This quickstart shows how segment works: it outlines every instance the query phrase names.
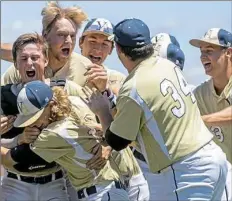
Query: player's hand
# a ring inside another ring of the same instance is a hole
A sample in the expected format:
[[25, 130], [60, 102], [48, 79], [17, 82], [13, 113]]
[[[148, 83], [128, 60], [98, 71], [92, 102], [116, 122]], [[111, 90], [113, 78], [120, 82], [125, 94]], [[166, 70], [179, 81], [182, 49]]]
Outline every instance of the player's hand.
[[107, 87], [108, 79], [107, 72], [102, 66], [95, 64], [90, 64], [92, 65], [88, 66], [87, 73], [86, 71], [85, 76], [87, 76], [87, 83], [86, 85], [92, 88], [92, 84], [93, 85], [101, 92], [105, 91]]
[[82, 90], [86, 96], [86, 99], [82, 99], [89, 107], [95, 115], [99, 115], [108, 112], [110, 113], [110, 103], [109, 101], [106, 92], [103, 96], [98, 90], [94, 89], [90, 89], [90, 88], [86, 86], [82, 88]]
[[112, 150], [113, 149], [109, 146], [101, 144], [98, 144], [93, 148], [94, 149], [90, 152], [95, 155], [87, 162], [87, 168], [92, 169], [99, 170], [103, 168], [106, 164], [111, 154]]
[[7, 116], [1, 115], [1, 128], [0, 133], [1, 135], [7, 132], [11, 129], [12, 129], [14, 121], [16, 117], [11, 115]]
[[41, 132], [38, 128], [34, 127], [26, 127], [21, 135], [19, 135], [18, 142], [19, 145], [25, 143], [29, 144], [30, 143], [34, 142], [38, 137], [38, 136]]

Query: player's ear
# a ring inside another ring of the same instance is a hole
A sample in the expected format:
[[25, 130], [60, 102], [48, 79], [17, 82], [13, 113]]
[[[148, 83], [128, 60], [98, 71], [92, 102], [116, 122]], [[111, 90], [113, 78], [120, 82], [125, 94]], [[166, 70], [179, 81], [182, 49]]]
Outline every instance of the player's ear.
[[226, 56], [230, 58], [231, 60], [232, 58], [232, 47], [230, 47], [226, 49]]
[[45, 59], [45, 66], [46, 68], [49, 62], [49, 60], [46, 56]]
[[14, 61], [14, 65], [17, 70], [18, 70], [17, 63], [18, 62]]
[[44, 29], [42, 32], [42, 36], [45, 40], [49, 39], [47, 37], [48, 35], [46, 31]]
[[79, 42], [79, 46], [81, 50], [83, 49], [84, 37], [83, 35], [81, 38], [80, 36]]

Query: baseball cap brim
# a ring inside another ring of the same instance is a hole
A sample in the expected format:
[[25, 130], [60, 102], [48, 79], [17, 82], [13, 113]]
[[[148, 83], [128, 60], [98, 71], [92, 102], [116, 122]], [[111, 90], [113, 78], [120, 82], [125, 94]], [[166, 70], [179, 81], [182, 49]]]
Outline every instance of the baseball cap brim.
[[14, 127], [26, 127], [31, 125], [39, 119], [39, 118], [42, 114], [44, 110], [44, 108], [42, 109], [36, 113], [35, 114], [27, 115], [21, 115], [19, 114], [14, 122]]
[[83, 32], [82, 36], [85, 36], [89, 34], [99, 34], [104, 35], [108, 37], [112, 35], [110, 34], [108, 34], [104, 32], [99, 30], [100, 31], [96, 30], [91, 30]]
[[225, 46], [221, 45], [216, 41], [209, 40], [203, 39], [193, 39], [189, 41], [190, 44], [195, 47], [199, 48], [205, 45], [210, 44], [219, 46], [223, 47]]

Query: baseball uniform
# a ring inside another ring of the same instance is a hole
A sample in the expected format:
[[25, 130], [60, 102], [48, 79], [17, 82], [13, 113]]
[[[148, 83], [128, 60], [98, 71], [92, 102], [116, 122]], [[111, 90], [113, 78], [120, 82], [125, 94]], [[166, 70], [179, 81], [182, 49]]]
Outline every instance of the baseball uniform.
[[[14, 200], [18, 197], [20, 197], [24, 200], [38, 200], [42, 196], [43, 200], [48, 200], [52, 198], [55, 194], [57, 198], [62, 198], [62, 200], [66, 200], [68, 196], [66, 191], [66, 187], [63, 178], [58, 181], [52, 181], [46, 184], [40, 183], [36, 185], [22, 181], [15, 181], [9, 178], [9, 174], [3, 178], [3, 195], [10, 199]], [[26, 172], [18, 171], [13, 168], [8, 170], [10, 173], [10, 175], [17, 174], [18, 179], [23, 176], [30, 177], [38, 177], [53, 174], [61, 170], [60, 166], [55, 166], [54, 168], [42, 170], [41, 169], [36, 171], [30, 172]], [[83, 93], [80, 86], [71, 81], [67, 80], [63, 82], [60, 80], [52, 79], [50, 85], [57, 85], [56, 81], [60, 81], [60, 83], [65, 85], [64, 87], [68, 94], [74, 96], [81, 96]], [[12, 84], [11, 89], [14, 94], [17, 95], [22, 87], [22, 84], [18, 84], [13, 86]], [[37, 194], [36, 191], [42, 191], [44, 194]], [[1, 139], [2, 144], [4, 147], [4, 140], [6, 139]], [[20, 183], [20, 191], [16, 188]], [[70, 192], [70, 188], [67, 188], [68, 192]], [[35, 168], [33, 165], [31, 168]], [[63, 188], [65, 190], [59, 190]], [[49, 85], [49, 81], [48, 79], [48, 83]], [[11, 140], [14, 141], [14, 139]]]
[[[138, 164], [132, 152], [129, 147], [119, 152], [113, 151], [112, 156], [112, 157], [114, 161], [112, 161], [111, 166], [121, 175], [123, 180], [125, 180], [126, 187], [130, 200], [149, 200], [149, 191], [147, 182], [144, 177]], [[72, 103], [74, 108], [76, 109], [75, 112], [79, 116], [79, 120], [83, 124], [93, 128], [97, 125], [96, 118], [94, 114], [92, 112], [82, 100], [78, 97], [69, 97]]]
[[107, 70], [108, 78], [108, 86], [111, 88], [117, 87], [119, 90], [120, 88], [121, 87], [123, 83], [126, 78], [126, 76], [122, 73], [120, 72], [109, 68], [104, 65], [102, 66]]
[[195, 99], [184, 78], [180, 69], [171, 62], [165, 59], [152, 56], [138, 64], [130, 73], [119, 92], [119, 96], [117, 100], [117, 113], [114, 120], [111, 124], [110, 131], [119, 136], [130, 141], [137, 141], [149, 167], [151, 172], [157, 174], [157, 185], [156, 189], [157, 193], [155, 200], [182, 200], [195, 199], [216, 200], [221, 198], [224, 189], [227, 171], [225, 156], [221, 149], [212, 142], [212, 136], [202, 121]]
[[[96, 146], [98, 142], [92, 134], [90, 134], [96, 130], [85, 126], [76, 125], [76, 121], [66, 119], [66, 120], [59, 121], [52, 123], [45, 129], [42, 132], [37, 139], [31, 146], [32, 151], [33, 151], [48, 162], [54, 161], [61, 165], [67, 172], [67, 174], [72, 184], [77, 191], [79, 199], [88, 198], [87, 200], [128, 200], [127, 194], [125, 190], [121, 187], [119, 188], [116, 183], [119, 179], [118, 174], [110, 167], [109, 162], [99, 171], [91, 170], [86, 167], [86, 162], [94, 156], [91, 154], [92, 148]], [[89, 191], [94, 188], [94, 191], [91, 192]]]
[[[155, 35], [155, 36], [151, 38], [151, 41], [153, 45], [154, 51], [154, 57], [159, 56], [161, 57], [169, 60], [181, 68], [182, 71], [184, 67], [185, 57], [184, 52], [181, 50], [180, 45], [176, 38], [173, 36], [169, 34], [165, 33], [160, 33]], [[157, 184], [156, 179], [156, 174], [151, 173], [147, 164], [144, 157], [143, 156], [136, 147], [133, 147], [133, 153], [135, 156], [140, 166], [149, 185], [150, 197], [151, 200], [156, 199], [156, 193], [157, 195], [156, 188]]]
[[[217, 112], [231, 106], [232, 102], [232, 77], [231, 77], [228, 83], [221, 94], [222, 95], [217, 95], [214, 87], [212, 79], [206, 81], [197, 87], [194, 92], [201, 115], [205, 115]], [[217, 126], [208, 126], [208, 128], [214, 136], [214, 140], [216, 144], [218, 144], [221, 148], [226, 154], [228, 162], [228, 173], [225, 192], [228, 199], [228, 200], [232, 200], [231, 189], [232, 191], [231, 182], [232, 178], [231, 171], [232, 156], [231, 152], [232, 144], [232, 138], [231, 134], [232, 130], [232, 124], [227, 124], [229, 125]]]

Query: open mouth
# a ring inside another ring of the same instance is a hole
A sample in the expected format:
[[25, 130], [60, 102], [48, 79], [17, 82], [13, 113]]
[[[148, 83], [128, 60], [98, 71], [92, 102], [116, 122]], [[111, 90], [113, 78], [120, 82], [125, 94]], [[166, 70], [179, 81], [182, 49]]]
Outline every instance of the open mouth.
[[69, 56], [70, 52], [70, 48], [63, 48], [61, 49], [64, 56]]
[[210, 68], [211, 67], [211, 63], [210, 62], [206, 62], [202, 65], [204, 65], [204, 67], [206, 70]]
[[98, 57], [91, 55], [90, 54], [89, 58], [93, 63], [97, 63], [101, 61], [101, 57]]
[[36, 74], [35, 70], [30, 70], [26, 71], [26, 73], [27, 77], [31, 78], [35, 77], [35, 73]]

